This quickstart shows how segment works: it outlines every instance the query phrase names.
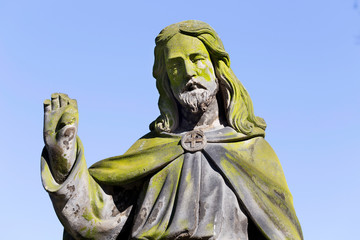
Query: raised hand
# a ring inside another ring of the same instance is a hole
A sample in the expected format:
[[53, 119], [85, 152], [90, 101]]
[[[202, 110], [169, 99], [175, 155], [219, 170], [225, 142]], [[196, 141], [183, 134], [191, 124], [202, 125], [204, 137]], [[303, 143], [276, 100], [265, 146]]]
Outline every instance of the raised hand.
[[55, 93], [51, 95], [51, 100], [47, 99], [44, 102], [44, 130], [43, 130], [45, 146], [49, 156], [50, 166], [53, 176], [58, 183], [62, 183], [66, 178], [73, 165], [76, 158], [76, 139], [78, 127], [78, 111], [76, 99], [71, 99], [65, 94]]

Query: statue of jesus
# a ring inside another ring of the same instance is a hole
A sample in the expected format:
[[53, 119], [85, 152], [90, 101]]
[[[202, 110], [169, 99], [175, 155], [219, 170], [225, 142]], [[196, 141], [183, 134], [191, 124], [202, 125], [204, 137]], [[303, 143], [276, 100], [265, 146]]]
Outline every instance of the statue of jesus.
[[160, 96], [159, 101], [160, 116], [150, 126], [150, 132], [141, 138], [124, 154], [99, 161], [89, 168], [86, 164], [83, 147], [77, 134], [78, 124], [78, 113], [76, 100], [70, 98], [65, 94], [56, 93], [44, 102], [44, 148], [41, 161], [42, 183], [49, 194], [58, 217], [64, 227], [64, 239], [165, 239], [258, 240], [264, 239], [279, 240], [291, 239], [296, 240], [303, 239], [300, 225], [295, 213], [291, 196], [279, 161], [271, 146], [264, 140], [266, 124], [263, 119], [255, 116], [251, 100], [246, 90], [230, 68], [230, 58], [216, 32], [207, 23], [191, 20], [170, 25], [160, 32], [156, 39], [155, 58], [153, 73]]

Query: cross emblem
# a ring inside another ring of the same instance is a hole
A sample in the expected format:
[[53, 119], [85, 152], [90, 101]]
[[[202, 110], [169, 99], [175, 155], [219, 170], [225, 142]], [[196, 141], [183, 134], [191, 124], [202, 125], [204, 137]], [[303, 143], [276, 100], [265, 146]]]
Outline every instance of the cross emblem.
[[187, 151], [191, 152], [195, 152], [201, 150], [205, 147], [207, 142], [206, 139], [206, 138], [203, 132], [199, 130], [196, 130], [189, 132], [184, 135], [181, 140], [181, 144], [183, 148]]

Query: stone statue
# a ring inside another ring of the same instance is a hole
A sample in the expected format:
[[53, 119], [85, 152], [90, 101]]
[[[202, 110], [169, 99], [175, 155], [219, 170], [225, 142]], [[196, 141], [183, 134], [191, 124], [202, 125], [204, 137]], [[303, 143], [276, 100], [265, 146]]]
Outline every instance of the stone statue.
[[251, 100], [247, 92], [230, 68], [229, 56], [216, 32], [207, 23], [191, 20], [171, 25], [162, 30], [156, 39], [155, 58], [153, 73], [160, 96], [159, 101], [160, 116], [150, 126], [150, 132], [141, 138], [123, 155], [109, 158], [96, 163], [88, 169], [85, 160], [83, 147], [77, 134], [78, 122], [77, 102], [64, 94], [54, 94], [44, 102], [44, 137], [45, 145], [41, 160], [42, 182], [52, 201], [56, 212], [64, 228], [64, 239], [217, 239], [222, 240], [303, 239], [301, 228], [295, 213], [291, 196], [279, 161], [272, 148], [264, 139], [265, 121], [254, 114]]

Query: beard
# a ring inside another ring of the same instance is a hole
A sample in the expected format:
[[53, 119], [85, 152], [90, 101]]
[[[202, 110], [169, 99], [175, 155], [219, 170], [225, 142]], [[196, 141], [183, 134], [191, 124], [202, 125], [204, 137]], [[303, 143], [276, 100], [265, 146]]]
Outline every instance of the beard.
[[186, 109], [190, 109], [191, 113], [196, 113], [205, 112], [210, 104], [216, 96], [217, 90], [212, 93], [210, 91], [203, 89], [196, 89], [196, 90], [184, 92], [180, 94], [179, 99], [179, 103]]

